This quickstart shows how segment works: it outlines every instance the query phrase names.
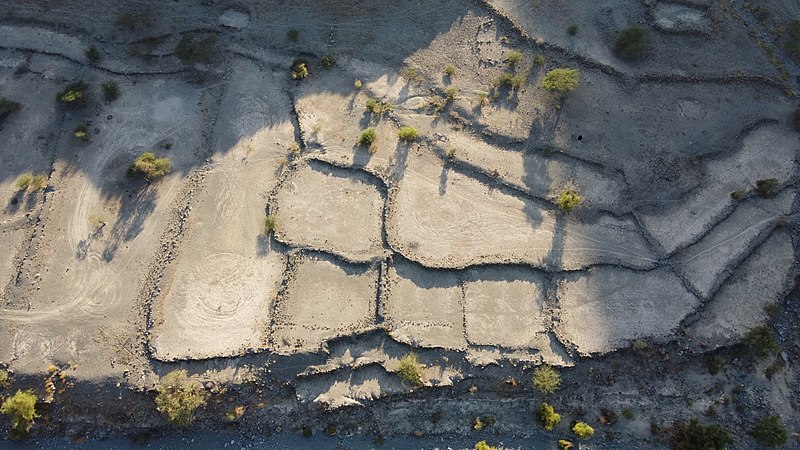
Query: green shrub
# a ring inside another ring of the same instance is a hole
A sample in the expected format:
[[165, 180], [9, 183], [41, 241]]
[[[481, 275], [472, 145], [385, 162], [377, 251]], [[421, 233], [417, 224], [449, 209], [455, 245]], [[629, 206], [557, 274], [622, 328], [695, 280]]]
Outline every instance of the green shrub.
[[543, 55], [537, 55], [534, 59], [534, 63], [539, 66], [540, 66], [544, 65], [545, 61], [545, 59]]
[[740, 201], [744, 199], [746, 195], [746, 191], [741, 189], [739, 189], [734, 191], [730, 194], [731, 198], [737, 201]]
[[761, 325], [750, 330], [745, 337], [745, 342], [752, 355], [759, 360], [763, 359], [777, 352], [780, 348], [772, 330], [768, 325]]
[[766, 179], [757, 180], [755, 190], [758, 195], [763, 198], [769, 198], [775, 196], [775, 190], [779, 184], [778, 180], [774, 178]]
[[321, 63], [322, 67], [328, 69], [333, 67], [336, 63], [336, 59], [334, 55], [330, 54], [323, 56], [322, 60], [321, 58]]
[[393, 111], [394, 107], [391, 103], [382, 100], [380, 101], [370, 98], [366, 102], [366, 108], [370, 113], [378, 115], [382, 115]]
[[706, 363], [707, 368], [710, 375], [715, 375], [723, 369], [727, 363], [726, 359], [719, 355], [715, 355], [707, 360]]
[[750, 433], [756, 440], [766, 447], [771, 448], [783, 446], [787, 443], [789, 436], [788, 430], [784, 427], [779, 416], [768, 416], [758, 423]]
[[514, 50], [507, 52], [506, 55], [505, 61], [511, 66], [515, 66], [521, 61], [522, 57], [523, 56], [521, 52]]
[[0, 390], [8, 385], [9, 377], [10, 379], [9, 373], [6, 369], [0, 369]]
[[376, 141], [377, 137], [376, 132], [374, 128], [368, 128], [361, 133], [357, 141], [358, 144], [364, 146], [371, 146]]
[[457, 97], [458, 93], [458, 90], [454, 87], [450, 87], [446, 89], [445, 90], [445, 95], [449, 100], [453, 100]]
[[683, 422], [678, 422], [673, 426], [671, 434], [674, 448], [685, 450], [725, 450], [727, 446], [733, 443], [733, 440], [728, 432], [718, 425], [705, 425], [700, 423], [695, 419], [691, 419], [688, 425]]
[[475, 444], [474, 449], [475, 450], [497, 450], [497, 448], [493, 446], [491, 446], [485, 441], [480, 441]]
[[185, 64], [190, 64], [201, 63], [206, 64], [211, 62], [216, 43], [217, 36], [212, 34], [204, 37], [197, 36], [192, 33], [188, 33], [183, 35], [176, 47], [174, 52], [181, 62]]
[[573, 443], [567, 440], [561, 439], [558, 442], [559, 448], [562, 450], [569, 450], [574, 447]]
[[445, 153], [445, 157], [448, 162], [453, 162], [455, 159], [457, 152], [457, 148], [453, 147], [449, 147]]
[[101, 58], [101, 56], [98, 50], [93, 46], [92, 46], [85, 51], [85, 55], [90, 62], [95, 63], [99, 62]]
[[576, 25], [570, 25], [567, 30], [568, 34], [572, 36], [576, 36], [578, 32], [578, 26]]
[[277, 220], [277, 215], [273, 214], [269, 214], [264, 218], [263, 223], [263, 235], [269, 235], [270, 233], [274, 233], [277, 229], [278, 225]]
[[75, 138], [85, 141], [89, 141], [90, 139], [89, 133], [87, 127], [82, 124], [77, 126], [74, 130], [73, 134], [74, 134]]
[[57, 94], [56, 101], [63, 105], [71, 107], [81, 107], [86, 105], [88, 95], [87, 93], [88, 85], [82, 81], [77, 81], [79, 82], [72, 83], [66, 86], [66, 88]]
[[552, 366], [544, 365], [536, 368], [534, 372], [532, 380], [534, 387], [544, 394], [552, 394], [561, 386], [561, 376]]
[[188, 379], [186, 370], [176, 370], [164, 375], [156, 389], [158, 393], [155, 401], [159, 412], [173, 425], [186, 426], [193, 422], [195, 410], [206, 404], [206, 398], [199, 384]]
[[294, 80], [300, 80], [308, 77], [310, 73], [308, 68], [307, 61], [302, 59], [297, 59], [293, 61], [291, 68], [291, 78]]
[[34, 192], [44, 190], [47, 186], [48, 176], [45, 174], [37, 174], [35, 175], [30, 172], [26, 172], [19, 176], [15, 182], [17, 189], [21, 191], [25, 191]]
[[443, 68], [443, 73], [449, 77], [450, 77], [454, 76], [456, 72], [456, 68], [452, 65], [448, 65]]
[[287, 32], [287, 37], [290, 41], [294, 42], [298, 41], [299, 35], [299, 31], [295, 29], [289, 29]]
[[107, 102], [112, 102], [116, 100], [120, 96], [119, 86], [116, 81], [110, 80], [105, 82], [101, 86], [101, 90], [103, 94], [104, 98]]
[[130, 169], [131, 172], [135, 174], [141, 174], [151, 181], [164, 176], [171, 171], [171, 162], [169, 158], [165, 157], [159, 158], [152, 152], [145, 152], [136, 158]]
[[561, 419], [560, 414], [556, 413], [553, 407], [547, 403], [543, 403], [540, 407], [537, 415], [538, 419], [543, 426], [546, 430], [551, 431], [560, 423]]
[[34, 422], [34, 418], [39, 417], [35, 408], [37, 401], [37, 397], [33, 390], [22, 391], [18, 390], [16, 394], [6, 399], [0, 407], [0, 414], [11, 416], [11, 437], [17, 439], [25, 437], [30, 429]]
[[363, 87], [363, 83], [360, 79], [356, 79], [354, 82], [354, 88], [358, 90], [362, 89]]
[[586, 423], [582, 422], [577, 422], [572, 426], [572, 431], [578, 438], [583, 439], [587, 439], [594, 435], [594, 429]]
[[527, 78], [523, 75], [516, 75], [509, 72], [505, 72], [497, 78], [492, 81], [492, 85], [496, 88], [504, 87], [509, 88], [515, 90], [519, 89], [525, 82]]
[[4, 97], [0, 97], [0, 124], [11, 114], [20, 108], [20, 103], [10, 100]]
[[424, 80], [424, 76], [420, 72], [418, 68], [414, 67], [407, 67], [402, 74], [405, 79], [409, 82], [420, 83]]
[[577, 191], [568, 189], [561, 192], [556, 200], [556, 204], [562, 211], [569, 212], [581, 203], [582, 199], [580, 195]]
[[649, 52], [651, 44], [650, 36], [646, 29], [639, 27], [629, 27], [619, 32], [614, 43], [614, 48], [618, 55], [627, 59], [635, 59], [643, 57]]
[[400, 359], [397, 371], [398, 376], [404, 381], [414, 386], [419, 386], [423, 385], [422, 374], [423, 367], [421, 363], [420, 364], [415, 353], [409, 353]]
[[542, 81], [542, 87], [550, 92], [567, 93], [575, 90], [579, 83], [579, 73], [577, 69], [563, 68], [557, 68], [548, 72]]
[[417, 130], [413, 127], [407, 126], [399, 127], [398, 134], [399, 139], [408, 142], [412, 141], [416, 138], [418, 134]]

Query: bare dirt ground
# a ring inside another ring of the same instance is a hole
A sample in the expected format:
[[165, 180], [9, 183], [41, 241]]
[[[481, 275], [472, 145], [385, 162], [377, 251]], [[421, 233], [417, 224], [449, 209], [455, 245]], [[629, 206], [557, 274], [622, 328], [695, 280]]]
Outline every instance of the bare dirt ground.
[[[152, 404], [152, 388], [171, 369], [188, 369], [213, 399], [198, 414], [198, 429], [232, 428], [248, 436], [309, 430], [334, 436], [316, 445], [361, 448], [373, 437], [394, 436], [393, 446], [436, 447], [439, 438], [552, 444], [570, 435], [569, 422], [583, 420], [598, 430], [581, 448], [668, 448], [672, 422], [693, 417], [726, 426], [741, 449], [757, 446], [747, 431], [764, 416], [777, 413], [791, 433], [800, 432], [797, 304], [800, 135], [792, 123], [800, 85], [796, 62], [778, 46], [786, 17], [800, 14], [790, 1], [687, 1], [329, 1], [124, 1], [27, 0], [0, 4], [0, 95], [23, 105], [0, 124], [0, 365], [13, 374], [0, 399], [19, 386], [37, 388], [43, 399], [33, 438], [64, 436], [78, 441], [122, 433], [140, 438], [169, 429]], [[632, 62], [613, 51], [614, 36], [628, 25], [646, 27], [653, 41], [648, 56]], [[171, 158], [172, 172], [153, 182], [128, 174], [130, 163], [145, 150]], [[210, 61], [183, 64], [174, 52], [183, 35], [216, 36]], [[774, 333], [781, 350], [760, 361], [741, 343], [749, 331], [766, 323]], [[561, 96], [540, 87], [546, 72], [560, 66], [580, 70], [577, 90]], [[543, 363], [558, 367], [565, 382], [557, 393], [545, 397], [530, 384], [532, 370]], [[57, 93], [79, 79], [89, 84], [87, 106], [74, 110], [55, 103]], [[552, 403], [565, 419], [555, 432], [544, 432], [534, 415], [543, 400]], [[422, 364], [420, 388], [400, 379], [401, 359], [412, 351]], [[25, 172], [47, 175], [46, 189], [27, 193], [14, 185]], [[518, 89], [498, 88], [491, 82], [506, 71], [526, 77]], [[565, 189], [580, 192], [582, 203], [568, 213], [556, 201]], [[289, 69], [298, 57], [308, 65], [309, 77], [293, 81]], [[64, 374], [53, 399], [41, 385], [54, 372]], [[100, 84], [113, 80], [119, 84], [119, 99], [104, 100]], [[410, 142], [397, 138], [400, 126], [413, 126], [419, 134]], [[247, 407], [243, 416], [229, 423], [224, 414], [237, 404]], [[377, 134], [372, 146], [356, 143], [367, 127]], [[496, 419], [484, 431], [473, 428], [476, 416]], [[756, 191], [757, 180], [771, 180], [770, 193]], [[366, 110], [369, 99], [387, 106], [384, 112]], [[520, 51], [521, 61], [513, 67], [506, 61], [511, 51]], [[86, 127], [88, 140], [73, 135], [78, 125]]]

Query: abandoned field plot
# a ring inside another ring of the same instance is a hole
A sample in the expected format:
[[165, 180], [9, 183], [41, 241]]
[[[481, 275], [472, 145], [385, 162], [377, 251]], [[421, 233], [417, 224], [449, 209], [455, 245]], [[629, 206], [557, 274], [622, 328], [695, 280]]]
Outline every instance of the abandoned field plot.
[[426, 437], [471, 436], [479, 449], [500, 446], [503, 436], [533, 436], [555, 448], [738, 448], [796, 446], [800, 425], [799, 225], [800, 213], [800, 10], [783, 0], [661, 1], [430, 0], [404, 1], [128, 1], [27, 0], [0, 4], [0, 370], [0, 423], [10, 438], [67, 436], [78, 441], [114, 433], [140, 437], [175, 426], [234, 429], [252, 435], [293, 430], [305, 437], [322, 432], [344, 448], [346, 435]]

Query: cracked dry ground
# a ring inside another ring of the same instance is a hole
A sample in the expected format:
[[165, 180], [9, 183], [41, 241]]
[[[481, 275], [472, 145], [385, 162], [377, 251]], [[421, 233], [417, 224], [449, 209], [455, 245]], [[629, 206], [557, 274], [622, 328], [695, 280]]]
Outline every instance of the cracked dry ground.
[[[0, 26], [0, 94], [24, 105], [3, 123], [0, 174], [3, 302], [0, 306], [0, 360], [19, 373], [41, 373], [52, 363], [77, 362], [77, 379], [127, 378], [132, 385], [151, 386], [155, 375], [175, 365], [216, 370], [213, 379], [242, 380], [237, 367], [253, 365], [246, 355], [265, 355], [274, 370], [289, 374], [301, 400], [337, 407], [410, 390], [393, 373], [401, 356], [413, 349], [424, 355], [426, 386], [453, 385], [475, 368], [493, 364], [568, 366], [642, 342], [677, 345], [698, 354], [733, 344], [769, 317], [764, 307], [784, 301], [796, 273], [798, 133], [791, 128], [792, 88], [735, 19], [712, 1], [690, 6], [648, 1], [622, 7], [600, 1], [578, 7], [498, 0], [487, 2], [421, 2], [412, 10], [399, 5], [369, 6], [351, 13], [301, 2], [294, 8], [277, 8], [268, 2], [226, 10], [220, 6], [156, 5], [144, 29], [114, 29], [113, 22], [123, 8], [92, 24], [66, 0], [48, 9], [36, 1], [4, 7], [6, 20]], [[653, 56], [636, 64], [620, 60], [609, 49], [617, 29], [644, 22], [654, 36]], [[183, 67], [171, 53], [182, 33], [194, 31], [217, 34], [215, 61], [206, 66]], [[174, 172], [154, 184], [130, 179], [125, 173], [134, 156], [149, 149], [171, 158]], [[86, 79], [96, 92], [85, 110], [64, 110], [51, 101], [69, 80]], [[579, 89], [561, 98], [538, 87], [547, 70], [564, 66], [580, 69]], [[40, 193], [17, 192], [13, 181], [26, 171], [49, 174], [48, 188]], [[525, 86], [515, 91], [492, 88], [490, 81], [506, 71], [527, 75]], [[558, 210], [554, 200], [565, 188], [580, 191], [583, 202], [569, 214]], [[122, 96], [112, 104], [101, 101], [97, 85], [111, 78], [120, 84]], [[288, 67], [301, 51], [312, 71], [307, 79], [291, 81]], [[370, 150], [354, 142], [367, 126], [376, 129], [377, 140]], [[371, 97], [394, 105], [386, 114], [369, 113], [364, 106]], [[772, 196], [759, 196], [752, 187], [761, 179], [777, 179]], [[89, 143], [72, 138], [72, 129], [83, 122], [93, 132]], [[410, 143], [396, 137], [399, 126], [415, 126], [420, 135]], [[454, 95], [439, 112], [430, 102], [452, 87]], [[512, 50], [522, 51], [522, 62], [512, 69], [503, 59]], [[564, 14], [581, 26], [577, 37], [567, 35]], [[83, 50], [98, 47], [101, 61], [88, 64]], [[318, 58], [335, 53], [336, 66], [323, 69]], [[267, 214], [278, 222], [274, 233], [263, 232]], [[301, 32], [298, 43], [285, 38], [292, 26]], [[452, 77], [441, 73], [446, 64], [456, 68]]]

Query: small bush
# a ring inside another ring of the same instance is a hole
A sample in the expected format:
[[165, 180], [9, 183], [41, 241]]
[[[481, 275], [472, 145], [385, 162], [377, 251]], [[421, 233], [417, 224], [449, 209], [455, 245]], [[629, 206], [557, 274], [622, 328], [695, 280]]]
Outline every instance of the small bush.
[[482, 417], [476, 417], [472, 424], [473, 429], [477, 431], [481, 431], [488, 427], [493, 425], [496, 422], [493, 416], [484, 416]]
[[745, 342], [752, 355], [759, 360], [763, 359], [777, 352], [780, 348], [772, 330], [768, 325], [761, 325], [750, 330], [745, 337]]
[[769, 198], [775, 196], [775, 190], [779, 184], [778, 180], [774, 178], [766, 179], [757, 180], [755, 190], [758, 195], [763, 198]]
[[158, 393], [156, 399], [157, 410], [173, 425], [182, 426], [186, 426], [192, 423], [194, 419], [194, 414], [197, 409], [206, 404], [206, 398], [199, 384], [191, 381], [188, 378], [186, 370], [176, 370], [169, 373], [162, 378], [156, 389]]
[[295, 29], [289, 29], [287, 32], [287, 39], [293, 42], [297, 42], [299, 38], [299, 31]]
[[423, 382], [421, 377], [423, 368], [422, 364], [418, 360], [417, 356], [413, 353], [409, 353], [400, 359], [397, 373], [401, 380], [410, 384], [413, 386], [421, 386]]
[[516, 75], [509, 72], [505, 72], [497, 78], [492, 81], [492, 85], [496, 88], [503, 87], [509, 88], [515, 90], [519, 89], [525, 82], [527, 78], [523, 75]]
[[445, 154], [445, 157], [448, 162], [453, 162], [455, 159], [457, 152], [457, 148], [453, 147], [449, 147], [451, 148], [448, 148]]
[[9, 373], [6, 369], [0, 369], [0, 389], [1, 389], [7, 386], [9, 378], [10, 378]]
[[334, 55], [330, 54], [323, 56], [322, 60], [321, 58], [321, 63], [322, 67], [328, 69], [333, 67], [336, 63], [336, 59]]
[[768, 416], [758, 423], [750, 433], [756, 440], [766, 447], [771, 448], [783, 446], [787, 443], [789, 436], [787, 429], [782, 424], [779, 416]]
[[441, 113], [445, 108], [448, 102], [446, 98], [436, 95], [428, 97], [427, 101], [428, 105], [437, 113]]
[[82, 124], [77, 126], [74, 130], [73, 134], [74, 134], [75, 138], [85, 141], [89, 141], [90, 139], [89, 133], [87, 127]]
[[118, 82], [111, 80], [104, 82], [101, 86], [101, 90], [105, 100], [108, 102], [112, 102], [119, 98], [120, 92]]
[[594, 435], [594, 429], [586, 423], [582, 422], [577, 422], [572, 426], [572, 431], [578, 438], [583, 439], [587, 439]]
[[556, 413], [553, 407], [547, 403], [543, 403], [540, 407], [537, 415], [538, 419], [543, 426], [546, 430], [551, 431], [560, 423], [561, 419], [560, 414]]
[[561, 375], [551, 366], [544, 365], [536, 368], [532, 380], [534, 387], [544, 394], [552, 394], [561, 386]]
[[562, 450], [569, 450], [573, 448], [574, 446], [572, 442], [568, 441], [569, 440], [560, 439], [558, 442], [559, 448]]
[[85, 51], [85, 55], [89, 61], [93, 63], [97, 63], [101, 60], [101, 56], [98, 50], [93, 46], [92, 46]]
[[457, 89], [453, 87], [448, 87], [450, 88], [445, 89], [445, 95], [449, 100], [453, 100], [457, 97], [458, 93]]
[[394, 107], [391, 103], [382, 100], [380, 101], [371, 98], [366, 100], [366, 108], [370, 113], [378, 115], [382, 115], [393, 111]]
[[175, 54], [183, 64], [190, 64], [201, 63], [206, 64], [211, 62], [217, 39], [217, 35], [211, 35], [204, 37], [199, 37], [191, 33], [187, 33], [182, 36], [174, 51]]
[[450, 77], [454, 76], [456, 72], [456, 68], [452, 65], [448, 65], [443, 68], [443, 73], [449, 77]]
[[565, 93], [571, 92], [575, 90], [579, 83], [579, 73], [577, 69], [561, 68], [557, 68], [548, 72], [542, 81], [542, 87], [550, 92]]
[[363, 83], [360, 79], [356, 79], [354, 82], [354, 88], [358, 90], [362, 89], [363, 87]]
[[706, 366], [710, 375], [715, 375], [721, 371], [725, 366], [728, 362], [723, 357], [719, 355], [715, 355], [706, 361]]
[[633, 420], [635, 417], [635, 415], [631, 409], [625, 408], [624, 410], [623, 408], [622, 415], [623, 417], [628, 420]]
[[407, 67], [402, 74], [405, 79], [409, 82], [420, 83], [424, 81], [424, 77], [420, 72], [418, 68], [414, 67]]
[[35, 175], [30, 172], [26, 172], [19, 176], [16, 181], [15, 184], [18, 190], [32, 192], [43, 190], [47, 187], [48, 176], [45, 174], [37, 174]]
[[475, 450], [497, 450], [497, 448], [493, 446], [491, 446], [485, 441], [480, 441], [475, 444], [474, 449]]
[[646, 29], [639, 27], [629, 27], [619, 32], [614, 43], [614, 49], [618, 55], [626, 59], [635, 59], [643, 57], [649, 52], [651, 44], [650, 36]]
[[418, 134], [417, 130], [413, 127], [407, 126], [399, 127], [398, 134], [399, 139], [408, 142], [412, 141], [416, 138]]
[[71, 107], [80, 107], [85, 106], [88, 97], [87, 92], [88, 86], [84, 81], [80, 81], [69, 84], [65, 89], [58, 93], [56, 98], [57, 102], [63, 105]]
[[294, 80], [300, 80], [308, 77], [310, 73], [308, 68], [307, 61], [302, 59], [295, 59], [291, 67], [291, 78]]
[[746, 191], [741, 189], [739, 189], [734, 191], [730, 194], [731, 198], [737, 201], [740, 201], [744, 199], [746, 195]]
[[376, 141], [377, 137], [376, 132], [374, 128], [368, 128], [362, 132], [357, 140], [357, 144], [364, 146], [371, 146]]
[[562, 211], [569, 212], [581, 203], [582, 199], [580, 195], [577, 191], [571, 190], [563, 190], [559, 195], [556, 200], [556, 204]]
[[159, 158], [152, 152], [145, 152], [136, 158], [130, 169], [132, 173], [136, 174], [136, 173], [144, 175], [150, 181], [163, 177], [171, 171], [171, 162], [169, 158], [165, 157]]
[[572, 36], [576, 36], [578, 32], [578, 26], [576, 25], [570, 25], [567, 30], [568, 34]]
[[543, 55], [537, 55], [534, 59], [534, 63], [539, 66], [540, 66], [544, 65], [545, 61], [545, 59]]
[[695, 419], [691, 419], [688, 425], [683, 422], [677, 422], [673, 427], [671, 431], [671, 437], [674, 448], [684, 450], [725, 450], [727, 446], [733, 443], [733, 440], [728, 432], [718, 425], [705, 425], [700, 423]]
[[522, 56], [523, 56], [521, 52], [514, 50], [507, 52], [506, 55], [505, 62], [507, 62], [509, 66], [515, 66], [522, 60]]
[[37, 397], [33, 390], [21, 391], [18, 390], [16, 394], [6, 399], [0, 407], [0, 414], [11, 416], [11, 437], [17, 439], [25, 437], [30, 429], [34, 422], [34, 418], [39, 417], [35, 408], [37, 401]]
[[277, 229], [278, 225], [277, 220], [277, 216], [274, 214], [269, 214], [264, 218], [263, 223], [263, 235], [269, 235], [270, 233], [274, 233]]
[[4, 97], [0, 97], [0, 124], [11, 114], [20, 108], [20, 103], [13, 101], [9, 100]]

